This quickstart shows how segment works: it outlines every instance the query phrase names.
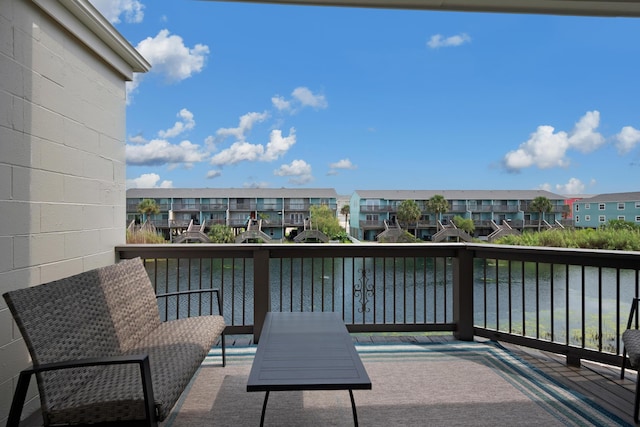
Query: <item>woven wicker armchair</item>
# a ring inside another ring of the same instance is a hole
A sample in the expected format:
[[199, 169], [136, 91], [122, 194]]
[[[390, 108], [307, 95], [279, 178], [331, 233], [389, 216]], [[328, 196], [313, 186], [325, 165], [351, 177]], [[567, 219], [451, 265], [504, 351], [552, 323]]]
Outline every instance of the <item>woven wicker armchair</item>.
[[198, 316], [161, 322], [155, 293], [142, 261], [136, 258], [42, 285], [9, 292], [3, 295], [21, 332], [32, 358], [33, 367], [20, 373], [8, 420], [7, 426], [18, 426], [31, 375], [36, 374], [44, 425], [70, 424], [155, 425], [165, 419], [215, 342], [220, 339], [222, 350], [222, 365], [225, 366], [224, 330], [225, 326], [219, 292], [213, 289], [170, 293], [157, 296], [178, 298], [185, 294], [210, 292], [211, 301], [216, 293], [219, 315]]
[[[624, 345], [621, 372], [621, 379], [624, 379], [624, 374], [627, 361], [627, 354], [629, 357], [629, 365], [638, 371], [636, 382], [636, 386], [634, 410], [634, 421], [637, 423], [639, 419], [640, 393], [640, 331], [637, 327], [638, 323], [637, 315], [639, 299], [634, 297], [631, 307], [626, 329], [623, 333], [622, 338]], [[634, 325], [634, 320], [636, 321], [635, 328]]]

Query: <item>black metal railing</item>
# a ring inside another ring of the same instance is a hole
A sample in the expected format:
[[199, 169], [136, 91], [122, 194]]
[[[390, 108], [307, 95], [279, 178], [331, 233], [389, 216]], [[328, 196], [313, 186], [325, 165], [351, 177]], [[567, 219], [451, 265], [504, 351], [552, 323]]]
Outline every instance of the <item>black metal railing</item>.
[[609, 363], [620, 363], [622, 352], [620, 338], [632, 298], [638, 295], [639, 283], [640, 253], [518, 247], [477, 244], [449, 243], [445, 244], [374, 244], [342, 245], [338, 244], [200, 245], [129, 245], [116, 248], [120, 258], [143, 257], [158, 293], [191, 289], [220, 288], [229, 333], [252, 333], [258, 338], [266, 311], [339, 311], [351, 332], [420, 331], [453, 331], [459, 339], [473, 339], [473, 335], [506, 341], [567, 355], [570, 360], [588, 359]]

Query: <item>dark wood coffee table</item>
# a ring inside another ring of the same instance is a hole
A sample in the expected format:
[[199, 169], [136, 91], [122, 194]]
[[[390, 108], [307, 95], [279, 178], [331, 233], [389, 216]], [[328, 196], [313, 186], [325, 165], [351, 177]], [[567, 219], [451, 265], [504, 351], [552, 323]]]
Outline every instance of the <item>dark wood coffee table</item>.
[[263, 426], [268, 399], [270, 391], [335, 390], [349, 390], [354, 422], [358, 426], [356, 407], [352, 389], [372, 389], [371, 382], [342, 319], [337, 313], [308, 312], [300, 313], [280, 313], [267, 313], [247, 385], [247, 392], [266, 391], [260, 425]]

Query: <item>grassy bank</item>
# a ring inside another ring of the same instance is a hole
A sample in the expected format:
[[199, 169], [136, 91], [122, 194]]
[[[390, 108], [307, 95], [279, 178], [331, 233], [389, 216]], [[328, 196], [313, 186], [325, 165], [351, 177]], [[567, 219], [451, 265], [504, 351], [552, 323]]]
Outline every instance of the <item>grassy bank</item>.
[[493, 243], [502, 244], [524, 246], [537, 246], [594, 249], [634, 251], [640, 251], [640, 227], [634, 228], [633, 227], [627, 228], [604, 227], [597, 229], [557, 230], [548, 230], [540, 232], [526, 232], [519, 236], [513, 235], [504, 237]]

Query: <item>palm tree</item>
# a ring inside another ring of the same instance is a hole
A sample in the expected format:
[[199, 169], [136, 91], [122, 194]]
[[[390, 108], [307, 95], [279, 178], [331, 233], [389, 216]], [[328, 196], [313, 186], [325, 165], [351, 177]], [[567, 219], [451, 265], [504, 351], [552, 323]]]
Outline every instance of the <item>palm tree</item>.
[[349, 227], [348, 226], [348, 218], [350, 214], [350, 205], [348, 204], [344, 204], [346, 205], [343, 205], [339, 213], [345, 216], [345, 228]]
[[436, 194], [429, 199], [426, 204], [428, 211], [435, 213], [438, 220], [440, 220], [442, 214], [447, 212], [449, 208], [449, 205], [446, 199], [442, 195]]
[[417, 237], [417, 223], [422, 213], [417, 203], [413, 200], [405, 200], [398, 205], [397, 212], [398, 220], [402, 222], [406, 222], [408, 224], [412, 222], [416, 222], [416, 226], [414, 232], [414, 236]]
[[149, 216], [154, 215], [160, 213], [160, 209], [157, 205], [155, 199], [144, 199], [137, 205], [137, 211], [143, 215], [143, 224], [149, 219]]
[[540, 233], [541, 229], [541, 223], [543, 219], [545, 213], [552, 211], [553, 206], [550, 200], [543, 196], [538, 196], [531, 202], [530, 207], [531, 210], [539, 213], [538, 230]]

